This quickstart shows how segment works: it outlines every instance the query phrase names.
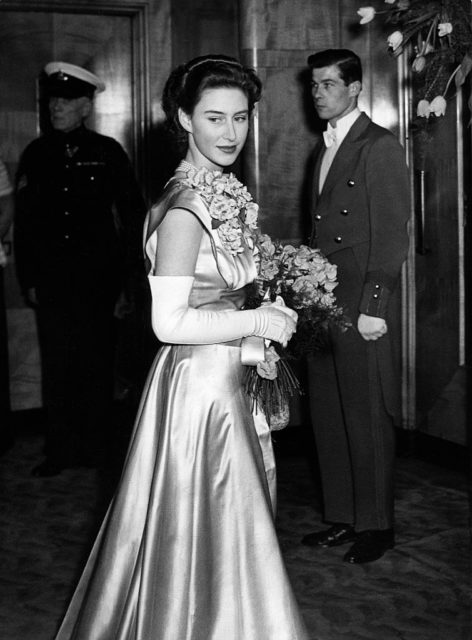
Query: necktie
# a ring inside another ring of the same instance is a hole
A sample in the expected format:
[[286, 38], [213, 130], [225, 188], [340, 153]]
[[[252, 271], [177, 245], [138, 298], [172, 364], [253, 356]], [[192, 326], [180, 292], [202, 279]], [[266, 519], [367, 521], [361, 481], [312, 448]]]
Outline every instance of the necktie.
[[336, 143], [336, 132], [334, 129], [330, 129], [323, 132], [323, 136], [325, 145], [328, 148], [332, 146], [332, 145]]

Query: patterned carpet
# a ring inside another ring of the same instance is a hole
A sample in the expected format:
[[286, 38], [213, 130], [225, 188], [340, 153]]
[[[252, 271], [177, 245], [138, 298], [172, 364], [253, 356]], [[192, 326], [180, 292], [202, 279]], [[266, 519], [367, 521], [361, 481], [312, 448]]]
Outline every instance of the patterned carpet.
[[[322, 526], [316, 475], [306, 456], [309, 439], [304, 429], [292, 428], [276, 435], [275, 447], [278, 461], [279, 497], [278, 527], [281, 544], [295, 591], [313, 640], [471, 640], [471, 566], [468, 494], [464, 465], [457, 464], [458, 468], [442, 466], [417, 455], [398, 456], [396, 513], [397, 525], [397, 546], [380, 560], [369, 565], [353, 566], [341, 562], [345, 547], [332, 550], [311, 550], [298, 542], [304, 534]], [[51, 479], [34, 479], [28, 473], [40, 457], [42, 440], [37, 429], [20, 434], [0, 462], [1, 484], [0, 511], [0, 640], [52, 640], [104, 512], [113, 487], [115, 474], [102, 475], [91, 469], [73, 469]]]

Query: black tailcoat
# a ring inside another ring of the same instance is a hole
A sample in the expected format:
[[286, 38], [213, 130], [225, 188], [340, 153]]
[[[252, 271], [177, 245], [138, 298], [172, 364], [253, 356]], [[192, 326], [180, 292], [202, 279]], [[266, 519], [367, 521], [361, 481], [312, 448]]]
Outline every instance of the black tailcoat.
[[[404, 151], [394, 136], [362, 113], [352, 126], [337, 152], [320, 194], [318, 189], [321, 160], [325, 148], [322, 141], [315, 150], [312, 190], [312, 210], [313, 220], [312, 245], [317, 246], [338, 269], [338, 286], [335, 290], [338, 304], [342, 305], [354, 325], [343, 334], [333, 333], [332, 350], [309, 358], [311, 412], [322, 476], [326, 521], [354, 523], [359, 530], [391, 527], [393, 515], [393, 474], [394, 440], [392, 420], [398, 420], [401, 414], [399, 372], [400, 326], [398, 293], [400, 271], [408, 250], [407, 222], [409, 217], [410, 187]], [[385, 318], [389, 332], [377, 341], [365, 341], [357, 331], [358, 313]]]

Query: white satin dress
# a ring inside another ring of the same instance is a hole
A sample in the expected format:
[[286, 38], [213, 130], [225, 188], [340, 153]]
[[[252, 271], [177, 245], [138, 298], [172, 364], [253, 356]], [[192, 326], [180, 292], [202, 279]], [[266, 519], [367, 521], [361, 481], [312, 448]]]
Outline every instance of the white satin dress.
[[[274, 527], [275, 470], [269, 430], [260, 413], [253, 417], [243, 388], [240, 341], [213, 345], [166, 345], [159, 351], [147, 379], [119, 486], [104, 521], [56, 640], [305, 640], [309, 639], [287, 578]], [[146, 250], [150, 263], [154, 263], [157, 226], [172, 207], [186, 208], [198, 217], [204, 229], [190, 301], [192, 307], [219, 310], [241, 308], [245, 299], [244, 287], [257, 276], [251, 250], [233, 257], [221, 244], [202, 199], [191, 190], [172, 178], [160, 202], [149, 213], [146, 228]]]

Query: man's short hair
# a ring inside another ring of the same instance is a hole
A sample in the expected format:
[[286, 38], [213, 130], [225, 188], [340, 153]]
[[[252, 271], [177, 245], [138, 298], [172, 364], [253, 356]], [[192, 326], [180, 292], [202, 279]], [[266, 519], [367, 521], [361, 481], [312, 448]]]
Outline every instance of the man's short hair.
[[328, 49], [316, 53], [309, 56], [307, 60], [308, 65], [313, 69], [317, 69], [334, 65], [338, 66], [340, 72], [340, 76], [346, 85], [356, 81], [362, 82], [362, 67], [360, 58], [353, 51], [346, 49]]

